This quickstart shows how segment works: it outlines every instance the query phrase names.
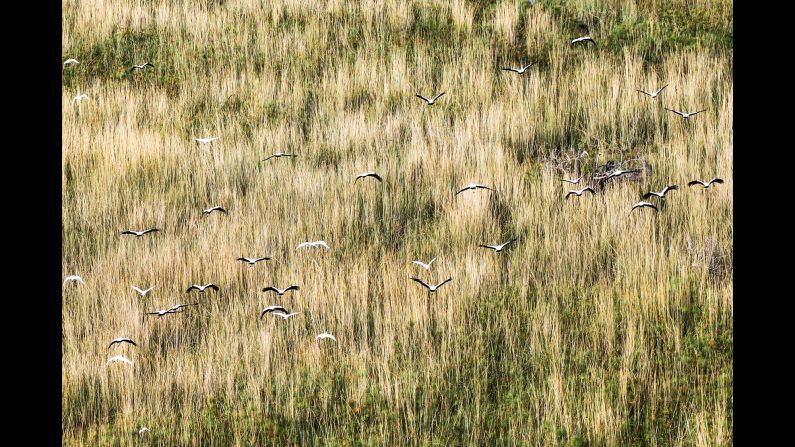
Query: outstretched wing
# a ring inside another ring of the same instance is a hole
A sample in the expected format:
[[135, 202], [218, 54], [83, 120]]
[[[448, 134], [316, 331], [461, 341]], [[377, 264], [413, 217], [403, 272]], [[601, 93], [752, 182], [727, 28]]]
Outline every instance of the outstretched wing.
[[446, 94], [446, 92], [443, 92], [439, 94], [435, 97], [434, 97], [433, 101], [436, 101], [437, 100], [442, 96]]
[[412, 277], [409, 279], [415, 280], [413, 281], [417, 282], [428, 289], [431, 290], [431, 287], [426, 283], [420, 279], [418, 278]]
[[427, 102], [429, 102], [431, 101], [421, 95], [417, 94], [415, 94], [415, 96]]

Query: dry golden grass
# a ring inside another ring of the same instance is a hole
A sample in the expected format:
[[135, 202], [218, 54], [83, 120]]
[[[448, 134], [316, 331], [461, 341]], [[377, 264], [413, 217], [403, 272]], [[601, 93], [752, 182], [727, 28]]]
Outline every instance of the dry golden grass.
[[[63, 52], [82, 63], [63, 70], [63, 273], [83, 275], [86, 285], [63, 287], [63, 437], [65, 445], [587, 445], [716, 446], [732, 444], [732, 165], [733, 161], [731, 1], [542, 1], [532, 7], [512, 1], [310, 1], [64, 0]], [[565, 200], [560, 177], [594, 172], [609, 159], [644, 169], [642, 175], [609, 183], [595, 195]], [[654, 211], [628, 212], [641, 195], [670, 183], [681, 185]], [[277, 303], [302, 313], [290, 320], [258, 318], [260, 308]], [[411, 275], [434, 281], [453, 277], [430, 301]], [[196, 299], [201, 305], [161, 318], [141, 314]], [[662, 108], [708, 109], [687, 124]], [[280, 297], [260, 292], [264, 286], [298, 284], [302, 290]], [[186, 295], [188, 285], [213, 281], [221, 292]], [[539, 63], [523, 78], [499, 69], [535, 60]], [[301, 241], [325, 239], [331, 250], [295, 251]], [[453, 193], [470, 181], [486, 183], [498, 191]], [[520, 237], [520, 241], [499, 254], [477, 247]], [[571, 48], [568, 41], [589, 32], [601, 45]], [[120, 231], [156, 226], [163, 231], [137, 238], [118, 235]], [[716, 176], [726, 182], [705, 190], [685, 183]], [[434, 107], [426, 107], [413, 94], [429, 95], [448, 92]], [[275, 259], [249, 267], [234, 258], [265, 255]], [[377, 171], [385, 181], [354, 181], [356, 173]], [[201, 217], [202, 208], [222, 204], [230, 213]], [[119, 335], [133, 338], [140, 346], [106, 346]], [[126, 67], [151, 60], [154, 71], [127, 73]], [[656, 101], [636, 93], [671, 84]], [[297, 159], [260, 160], [277, 151], [300, 153]], [[135, 366], [104, 363], [116, 353], [128, 356]], [[336, 335], [338, 343], [316, 343], [314, 337], [325, 330]], [[410, 264], [437, 256], [430, 273]], [[132, 285], [157, 287], [143, 299], [131, 290]], [[191, 138], [219, 135], [220, 140], [200, 147]], [[71, 101], [80, 92], [91, 97], [78, 106]], [[684, 37], [691, 22], [698, 33]]]

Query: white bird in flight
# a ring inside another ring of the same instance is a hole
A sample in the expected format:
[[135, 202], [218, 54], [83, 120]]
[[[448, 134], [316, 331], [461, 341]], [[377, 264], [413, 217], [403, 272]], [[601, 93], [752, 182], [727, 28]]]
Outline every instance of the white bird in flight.
[[687, 120], [691, 117], [703, 112], [707, 110], [705, 109], [694, 112], [686, 112], [678, 111], [666, 108], [664, 109], [667, 110], [676, 114], [680, 116], [684, 119]]
[[155, 228], [149, 228], [151, 229], [141, 230], [143, 231], [129, 230], [124, 231], [120, 234], [125, 235], [135, 235], [137, 238], [142, 236], [148, 233], [160, 231], [159, 229]]
[[70, 276], [66, 276], [63, 282], [63, 286], [64, 285], [68, 282], [73, 282], [78, 283], [85, 284], [85, 282], [82, 277], [81, 277], [77, 275], [68, 275]]
[[217, 211], [222, 213], [227, 214], [227, 210], [224, 208], [220, 206], [213, 206], [213, 207], [206, 209], [205, 208], [202, 212], [203, 215], [207, 214], [211, 214], [212, 212]]
[[581, 176], [575, 179], [561, 179], [562, 182], [564, 182], [577, 185], [582, 179], [583, 177], [581, 174]]
[[169, 314], [180, 313], [180, 312], [172, 308], [170, 309], [166, 309], [158, 310], [151, 312], [146, 312], [145, 315], [157, 315], [158, 317], [162, 317]]
[[316, 340], [320, 340], [327, 339], [332, 340], [335, 342], [337, 342], [337, 340], [335, 336], [329, 333], [325, 332], [316, 336]]
[[430, 260], [427, 264], [422, 262], [423, 261], [416, 260], [412, 261], [413, 263], [422, 267], [427, 271], [430, 269], [431, 265], [436, 259], [435, 256], [434, 258]]
[[75, 59], [69, 58], [71, 59], [67, 59], [63, 64], [63, 66], [64, 68], [69, 65], [76, 64], [80, 64], [80, 62]]
[[328, 250], [329, 248], [325, 241], [319, 240], [320, 241], [308, 242], [304, 242], [299, 244], [296, 248], [296, 250], [303, 248], [310, 248], [323, 247]]
[[249, 258], [244, 257], [240, 257], [236, 259], [236, 260], [247, 263], [251, 266], [254, 266], [257, 262], [271, 260], [271, 257]]
[[506, 246], [516, 241], [518, 239], [516, 238], [513, 239], [508, 241], [502, 244], [496, 245], [490, 245], [480, 244], [479, 247], [488, 248], [494, 250], [498, 253], [502, 251]]
[[134, 290], [143, 297], [152, 290], [153, 290], [154, 286], [150, 287], [147, 289], [142, 289], [134, 285], [132, 287], [133, 291]]
[[287, 314], [279, 312], [273, 312], [273, 315], [279, 317], [283, 318], [282, 319], [286, 320], [296, 315], [300, 314], [300, 312], [295, 312]]
[[141, 436], [146, 432], [150, 431], [150, 429], [146, 427], [142, 427], [138, 432], [139, 435]]
[[263, 162], [267, 161], [273, 158], [291, 157], [295, 157], [299, 156], [295, 154], [291, 154], [280, 152], [273, 154], [262, 160], [260, 161]]
[[209, 288], [215, 291], [219, 291], [219, 287], [213, 283], [209, 283], [205, 285], [193, 284], [186, 290], [186, 292], [190, 292], [193, 290], [197, 290], [201, 293], [204, 293], [205, 290]]
[[355, 182], [362, 178], [370, 177], [374, 178], [380, 182], [382, 181], [382, 179], [377, 173], [373, 172], [365, 172], [356, 176]]
[[658, 208], [653, 204], [648, 202], [642, 201], [640, 201], [632, 207], [631, 211], [632, 211], [637, 208], [642, 208], [647, 207], [652, 208], [656, 211], [658, 211]]
[[724, 183], [724, 180], [720, 178], [714, 178], [708, 181], [709, 182], [699, 180], [695, 180], [688, 182], [688, 186], [692, 186], [698, 184], [702, 185], [704, 188], [708, 188], [712, 183], [720, 184]]
[[590, 42], [596, 45], [596, 43], [592, 37], [590, 36], [585, 36], [577, 38], [576, 38], [571, 41], [571, 45], [586, 43]]
[[570, 195], [575, 195], [578, 197], [583, 196], [581, 195], [585, 192], [589, 192], [595, 195], [595, 191], [589, 186], [578, 190], [571, 190], [566, 194], [565, 198], [568, 199]]
[[145, 64], [136, 65], [134, 64], [130, 69], [131, 71], [138, 70], [144, 70], [148, 67], [155, 68], [155, 67], [152, 63], [148, 62], [143, 63]]
[[131, 365], [133, 364], [133, 362], [124, 356], [120, 355], [116, 355], [110, 358], [109, 358], [106, 364], [109, 364], [115, 362], [120, 362], [125, 363]]
[[641, 172], [637, 169], [627, 170], [617, 169], [605, 175], [597, 177], [594, 177], [594, 180], [609, 180], [613, 178], [619, 177], [628, 174]]
[[210, 137], [206, 138], [194, 138], [193, 140], [200, 144], [207, 144], [211, 142], [219, 139], [221, 137]]
[[674, 190], [678, 190], [678, 186], [676, 185], [666, 185], [661, 191], [657, 192], [651, 191], [647, 193], [642, 196], [643, 199], [647, 199], [653, 196], [659, 197], [660, 198], [664, 198], [667, 192], [670, 191]]
[[433, 99], [428, 99], [419, 94], [415, 94], [415, 96], [425, 101], [426, 102], [428, 106], [430, 106], [434, 105], [437, 100], [442, 96], [446, 94], [446, 92], [442, 92], [434, 97]]
[[652, 98], [656, 98], [662, 91], [662, 90], [666, 88], [669, 84], [666, 84], [658, 90], [652, 93], [642, 90], [635, 90]]
[[484, 189], [494, 191], [493, 189], [485, 185], [473, 183], [472, 183], [462, 187], [455, 195], [457, 196], [459, 194], [465, 191], [472, 190], [480, 189]]
[[521, 66], [518, 68], [501, 68], [503, 69], [501, 70], [514, 72], [520, 75], [524, 74], [527, 69], [531, 67], [535, 63], [531, 63], [525, 66]]
[[75, 96], [72, 101], [74, 102], [72, 103], [78, 102], [80, 103], [84, 100], [89, 99], [88, 95], [86, 94], [82, 94]]
[[169, 309], [168, 310], [172, 312], [176, 312], [180, 311], [180, 309], [190, 306], [194, 306], [198, 305], [198, 301], [197, 303], [193, 303], [185, 304], [180, 303], [176, 304]]
[[442, 286], [448, 282], [452, 280], [452, 278], [449, 278], [435, 285], [432, 285], [427, 283], [420, 279], [415, 277], [410, 277], [413, 281], [417, 282], [429, 290], [429, 293], [434, 293]]
[[128, 338], [117, 338], [112, 340], [108, 347], [109, 348], [115, 344], [126, 343], [132, 344], [133, 346], [137, 346], [137, 345], [132, 339]]

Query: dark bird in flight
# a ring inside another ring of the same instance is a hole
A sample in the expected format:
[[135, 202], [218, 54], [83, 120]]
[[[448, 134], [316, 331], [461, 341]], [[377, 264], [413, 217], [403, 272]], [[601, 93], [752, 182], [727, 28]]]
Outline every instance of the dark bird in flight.
[[595, 191], [589, 186], [578, 190], [571, 190], [566, 194], [565, 198], [568, 199], [570, 195], [575, 195], [579, 197], [585, 192], [590, 192], [591, 194], [595, 194]]
[[724, 180], [720, 178], [714, 178], [707, 182], [699, 180], [696, 180], [688, 182], [688, 186], [692, 186], [698, 184], [702, 185], [704, 188], [708, 188], [712, 183], [720, 184], [724, 183]]
[[295, 154], [290, 154], [279, 152], [273, 154], [262, 160], [260, 161], [263, 162], [267, 161], [273, 158], [291, 157], [295, 157], [299, 156]]
[[249, 258], [244, 257], [240, 257], [235, 260], [241, 261], [247, 263], [251, 266], [254, 266], [257, 262], [271, 260], [271, 257]]
[[292, 285], [288, 287], [283, 289], [279, 289], [275, 287], [271, 286], [263, 288], [262, 290], [263, 292], [272, 291], [276, 293], [280, 296], [284, 295], [287, 291], [294, 290], [299, 290], [299, 286], [295, 285]]
[[423, 100], [427, 103], [428, 107], [434, 105], [437, 100], [447, 92], [442, 92], [434, 97], [433, 99], [428, 99], [418, 94], [415, 94], [415, 96]]
[[132, 339], [128, 338], [117, 338], [113, 340], [112, 340], [108, 347], [109, 348], [115, 344], [119, 343], [128, 343], [134, 345], [132, 346], [137, 346], [137, 345]]
[[122, 232], [121, 234], [124, 235], [135, 235], [136, 237], [140, 237], [148, 233], [160, 231], [159, 229], [155, 228], [152, 228], [141, 231], [129, 230], [127, 230]]
[[455, 194], [456, 196], [462, 192], [470, 190], [483, 189], [494, 191], [493, 189], [485, 185], [472, 183], [467, 185], [466, 185]]
[[670, 191], [674, 190], [678, 190], [678, 186], [676, 185], [666, 185], [661, 191], [657, 192], [651, 191], [647, 193], [642, 196], [643, 199], [647, 199], [653, 196], [659, 197], [660, 198], [664, 198], [667, 192]]
[[373, 172], [365, 172], [356, 176], [355, 182], [362, 178], [370, 177], [374, 178], [380, 182], [382, 181], [382, 179], [377, 173]]
[[200, 293], [204, 293], [205, 289], [209, 288], [213, 290], [218, 291], [219, 287], [212, 283], [208, 283], [210, 284], [202, 285], [194, 284], [189, 287], [185, 292], [189, 292], [193, 290], [198, 290]]
[[289, 313], [287, 309], [281, 306], [276, 305], [272, 305], [262, 309], [262, 310], [260, 314], [260, 320], [265, 314], [273, 312], [277, 312], [277, 311], [285, 314]]
[[434, 293], [443, 285], [448, 282], [452, 280], [452, 278], [449, 278], [436, 285], [430, 285], [420, 279], [415, 277], [411, 277], [410, 279], [415, 280], [413, 281], [417, 282], [429, 290], [429, 293]]

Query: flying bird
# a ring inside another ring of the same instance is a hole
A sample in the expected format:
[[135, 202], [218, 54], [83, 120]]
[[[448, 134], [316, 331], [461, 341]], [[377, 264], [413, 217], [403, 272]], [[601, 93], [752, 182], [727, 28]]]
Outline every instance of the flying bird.
[[410, 277], [413, 281], [417, 282], [429, 290], [429, 293], [434, 293], [443, 285], [452, 280], [452, 278], [449, 278], [435, 285], [430, 285], [420, 279], [415, 277]]
[[193, 140], [200, 144], [207, 144], [211, 142], [219, 139], [221, 137], [211, 137], [207, 138], [194, 138]]
[[296, 250], [303, 248], [310, 248], [323, 247], [327, 249], [328, 251], [329, 247], [325, 241], [319, 240], [320, 241], [308, 242], [304, 242], [299, 244], [296, 248]]
[[127, 234], [134, 235], [137, 237], [140, 237], [148, 233], [160, 231], [159, 229], [155, 228], [151, 228], [144, 230], [141, 231], [129, 230], [124, 231], [120, 234], [125, 235]]
[[112, 340], [108, 347], [109, 348], [115, 344], [119, 343], [128, 343], [134, 345], [132, 346], [137, 346], [137, 345], [132, 339], [128, 338], [117, 338], [113, 340]]
[[75, 96], [73, 99], [73, 103], [77, 102], [81, 102], [80, 103], [84, 100], [89, 99], [88, 95], [86, 94], [82, 94]]
[[273, 158], [291, 157], [295, 157], [299, 156], [295, 154], [290, 154], [279, 152], [273, 154], [262, 160], [260, 161], [263, 162], [267, 161]]
[[666, 88], [669, 84], [666, 84], [658, 90], [652, 93], [642, 90], [635, 90], [652, 98], [656, 98], [662, 91], [662, 90]]
[[168, 314], [179, 313], [181, 313], [180, 312], [171, 308], [172, 309], [155, 310], [157, 311], [150, 312], [146, 312], [145, 315], [157, 315], [158, 317], [162, 317]]
[[122, 362], [131, 365], [134, 363], [127, 358], [121, 355], [117, 355], [110, 358], [109, 359], [106, 364], [109, 364], [115, 362]]
[[658, 208], [653, 204], [648, 202], [642, 201], [640, 201], [632, 207], [631, 211], [632, 211], [637, 208], [642, 208], [647, 207], [652, 208], [656, 211], [658, 211]]
[[154, 286], [144, 290], [134, 285], [132, 287], [133, 291], [134, 290], [143, 297], [152, 290], [153, 290]]
[[66, 276], [63, 282], [63, 286], [64, 285], [68, 282], [73, 282], [78, 283], [85, 284], [85, 282], [82, 277], [81, 277], [77, 275], [68, 275], [70, 276]]
[[80, 62], [75, 59], [69, 58], [71, 59], [67, 59], [63, 64], [63, 66], [64, 68], [69, 65], [76, 64], [80, 64]]
[[508, 241], [502, 244], [498, 245], [486, 245], [482, 244], [478, 246], [480, 247], [487, 248], [495, 250], [495, 252], [499, 253], [500, 252], [508, 245], [516, 241], [518, 239], [516, 238], [513, 239]]
[[724, 183], [724, 180], [720, 178], [714, 178], [707, 182], [699, 180], [695, 180], [688, 182], [688, 186], [692, 186], [698, 184], [702, 185], [704, 188], [708, 188], [712, 183], [720, 184]]
[[594, 180], [603, 180], [605, 181], [622, 176], [628, 174], [641, 172], [637, 169], [627, 170], [617, 169], [612, 172], [602, 176], [594, 177]]
[[588, 36], [586, 36], [582, 37], [576, 38], [571, 41], [571, 45], [575, 45], [578, 44], [587, 43], [589, 42], [595, 45], [596, 45], [596, 43], [592, 37]]
[[589, 192], [595, 195], [595, 191], [589, 186], [578, 190], [571, 190], [566, 194], [565, 198], [568, 199], [570, 195], [575, 195], [578, 197], [583, 196], [581, 195], [585, 192]]
[[235, 260], [241, 261], [247, 263], [251, 266], [254, 266], [257, 262], [271, 260], [271, 257], [249, 258], [244, 257], [240, 257]]
[[286, 320], [296, 315], [300, 314], [300, 312], [295, 312], [287, 314], [279, 312], [273, 312], [273, 315], [276, 316], [280, 317], [285, 320]]
[[465, 191], [469, 190], [484, 189], [494, 191], [493, 189], [485, 185], [472, 183], [462, 187], [455, 195], [457, 196], [459, 194]]
[[148, 67], [155, 68], [155, 67], [152, 63], [148, 62], [143, 63], [145, 64], [136, 65], [134, 64], [130, 69], [131, 71], [138, 70], [144, 70]]
[[365, 172], [356, 176], [355, 182], [362, 178], [370, 177], [374, 178], [380, 182], [382, 181], [382, 179], [377, 173], [373, 172]]
[[531, 67], [535, 63], [531, 63], [525, 66], [521, 66], [518, 68], [501, 68], [503, 69], [501, 70], [514, 72], [520, 75], [524, 74], [527, 69]]
[[275, 287], [271, 286], [263, 288], [262, 290], [263, 292], [272, 291], [276, 293], [280, 296], [284, 295], [287, 291], [294, 290], [299, 290], [299, 286], [295, 285], [292, 285], [288, 287], [283, 289], [279, 289]]
[[146, 427], [142, 427], [138, 432], [139, 436], [141, 436], [146, 432], [150, 431], [150, 429]]
[[262, 310], [260, 314], [260, 320], [265, 314], [275, 312], [280, 312], [285, 314], [289, 313], [287, 309], [281, 306], [277, 305], [272, 305], [262, 309]]
[[653, 196], [659, 197], [660, 198], [664, 198], [667, 192], [670, 191], [674, 190], [678, 190], [678, 186], [676, 185], [666, 185], [661, 191], [657, 192], [651, 191], [647, 193], [642, 196], [643, 199], [647, 199]]
[[194, 306], [198, 305], [198, 301], [197, 303], [193, 303], [185, 304], [180, 303], [176, 304], [169, 309], [168, 310], [174, 313], [178, 312], [181, 309], [190, 306]]
[[680, 116], [684, 119], [687, 120], [692, 116], [694, 116], [705, 111], [706, 111], [706, 109], [694, 112], [683, 112], [665, 108], [665, 110], [667, 110], [676, 114]]
[[207, 288], [217, 291], [219, 291], [219, 287], [212, 283], [210, 283], [205, 285], [192, 284], [186, 291], [186, 292], [190, 292], [193, 290], [197, 290], [201, 293], [205, 293], [204, 292]]
[[202, 212], [203, 215], [208, 214], [210, 214], [215, 211], [221, 212], [225, 214], [227, 213], [227, 210], [220, 206], [213, 206], [213, 207], [206, 209], [205, 208]]
[[337, 340], [335, 336], [331, 334], [326, 332], [327, 333], [322, 333], [316, 336], [316, 340], [318, 340], [329, 339], [334, 341], [337, 342]]
[[434, 256], [434, 258], [430, 260], [427, 264], [417, 260], [412, 261], [413, 263], [422, 267], [427, 271], [430, 269], [431, 265], [435, 260], [436, 259]]
[[581, 181], [583, 177], [581, 174], [581, 176], [575, 179], [559, 179], [563, 182], [564, 182], [572, 184], [579, 184], [580, 180]]
[[427, 103], [428, 107], [434, 105], [437, 100], [447, 92], [442, 92], [436, 96], [432, 99], [428, 99], [418, 94], [415, 94], [415, 96], [423, 100]]

